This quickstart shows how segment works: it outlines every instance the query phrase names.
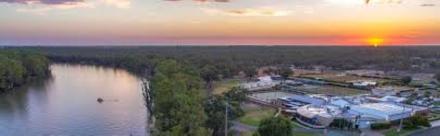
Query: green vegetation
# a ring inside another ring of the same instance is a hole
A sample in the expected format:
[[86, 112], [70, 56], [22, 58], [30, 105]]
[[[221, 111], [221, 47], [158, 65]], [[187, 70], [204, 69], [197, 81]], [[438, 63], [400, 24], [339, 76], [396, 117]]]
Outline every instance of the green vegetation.
[[279, 117], [270, 117], [262, 120], [258, 128], [256, 135], [263, 136], [292, 136], [293, 134], [291, 121], [288, 119], [281, 116], [277, 116]]
[[[440, 65], [435, 65], [439, 62], [431, 61], [428, 59], [439, 57], [440, 47], [386, 47], [382, 48], [356, 47], [303, 47], [299, 46], [295, 47], [275, 46], [234, 46], [186, 47], [172, 46], [162, 47], [158, 46], [144, 47], [137, 47], [134, 46], [130, 47], [27, 47], [26, 49], [36, 50], [47, 54], [50, 59], [57, 62], [82, 63], [105, 65], [125, 68], [131, 71], [138, 72], [144, 72], [146, 68], [153, 67], [153, 58], [158, 57], [173, 59], [193, 65], [195, 68], [202, 69], [206, 68], [209, 72], [201, 75], [211, 75], [204, 80], [221, 79], [230, 78], [242, 71], [249, 76], [253, 76], [256, 74], [255, 70], [262, 66], [280, 66], [293, 65], [306, 67], [310, 67], [314, 65], [322, 65], [331, 67], [335, 69], [354, 69], [361, 68], [367, 64], [373, 68], [385, 70], [410, 70], [412, 65], [428, 64], [434, 70], [440, 68]], [[211, 76], [213, 70], [215, 77]], [[415, 57], [422, 59], [410, 59]]]
[[[431, 58], [439, 58], [440, 47], [386, 47], [380, 48], [358, 47], [284, 47], [280, 46], [272, 47], [239, 46], [209, 47], [158, 47], [136, 47], [33, 47], [6, 49], [4, 50], [29, 50], [41, 52], [54, 62], [90, 64], [123, 68], [140, 76], [151, 79], [151, 96], [153, 108], [153, 115], [156, 120], [153, 135], [219, 135], [224, 134], [223, 130], [224, 122], [220, 121], [224, 118], [225, 101], [230, 100], [229, 108], [231, 119], [238, 118], [242, 122], [255, 125], [260, 123], [261, 119], [271, 117], [274, 112], [248, 112], [245, 116], [240, 118], [240, 93], [233, 92], [224, 96], [212, 96], [212, 91], [217, 92], [213, 86], [218, 80], [229, 79], [235, 76], [240, 75], [249, 78], [254, 77], [258, 68], [265, 66], [270, 66], [281, 68], [292, 65], [310, 68], [314, 65], [322, 65], [330, 67], [336, 70], [344, 69], [355, 69], [362, 68], [367, 65], [371, 68], [382, 70], [416, 70], [409, 66], [414, 65], [429, 64], [429, 69], [435, 70], [440, 68], [437, 62], [433, 62]], [[45, 60], [38, 57], [26, 57], [38, 66], [34, 69], [34, 64], [21, 61], [20, 57], [11, 57], [11, 55], [0, 55], [0, 69], [2, 76], [1, 87], [8, 88], [19, 85], [31, 77], [37, 76], [48, 68], [47, 61], [35, 61], [37, 60]], [[337, 95], [348, 95], [361, 93], [363, 91], [354, 89], [322, 87], [312, 91], [321, 93]], [[225, 87], [215, 95], [229, 90]], [[290, 74], [277, 71], [285, 77]], [[265, 130], [279, 127], [264, 127]], [[414, 57], [421, 58], [416, 60], [410, 58]], [[28, 56], [26, 54], [17, 56]]]
[[317, 93], [329, 95], [333, 95], [346, 96], [355, 95], [359, 94], [368, 93], [364, 90], [356, 89], [352, 88], [342, 87], [326, 85], [323, 85], [319, 86], [312, 86], [314, 87], [307, 86], [303, 86], [295, 87], [298, 89], [304, 92], [312, 93], [316, 94]]
[[391, 128], [393, 129], [386, 130], [383, 134], [386, 136], [406, 136], [410, 134], [416, 130], [418, 129], [401, 129], [401, 131], [399, 132], [397, 132], [397, 128]]
[[391, 128], [392, 124], [388, 122], [384, 122], [386, 123], [375, 123], [370, 125], [371, 129], [376, 130], [388, 129]]
[[403, 124], [405, 129], [415, 129], [420, 127], [418, 126], [428, 127], [432, 126], [431, 125], [427, 117], [419, 115], [414, 115], [416, 116], [413, 116], [405, 120], [404, 120]]
[[[420, 129], [420, 126], [428, 127], [432, 126], [431, 125], [427, 118], [423, 116], [419, 115], [416, 115], [404, 120], [403, 125], [403, 130], [402, 128], [400, 132], [396, 132], [398, 128], [394, 128], [388, 129], [388, 124], [386, 125], [387, 127], [382, 127], [387, 129], [389, 130], [387, 130], [382, 133], [386, 136], [405, 136], [410, 134], [416, 130]], [[373, 123], [371, 127], [373, 128]]]
[[271, 108], [259, 107], [255, 108], [245, 109], [245, 114], [243, 117], [239, 118], [239, 120], [241, 123], [253, 126], [258, 126], [262, 120], [266, 118], [273, 117], [275, 113], [275, 110]]
[[42, 55], [31, 52], [21, 52], [17, 51], [1, 50], [0, 53], [0, 92], [6, 91], [23, 84], [35, 78], [46, 77], [49, 73], [49, 63], [47, 59]]
[[166, 60], [159, 62], [155, 70], [155, 74], [152, 80], [152, 93], [154, 106], [153, 107], [153, 114], [156, 119], [155, 124], [155, 130], [152, 134], [165, 136], [172, 135], [178, 135], [205, 136], [210, 134], [210, 130], [203, 126], [207, 118], [202, 105], [201, 86], [201, 80], [197, 75], [197, 73], [193, 70], [172, 60]]
[[401, 81], [404, 85], [408, 85], [412, 80], [413, 79], [409, 76], [406, 76], [402, 78]]
[[439, 83], [440, 81], [440, 73], [436, 73], [434, 77]]
[[[245, 99], [246, 95], [245, 97], [244, 91], [238, 88], [232, 88], [232, 89], [223, 95], [216, 95], [212, 96], [205, 100], [204, 104], [205, 112], [208, 117], [207, 121], [206, 121], [205, 125], [213, 131], [212, 135], [217, 136], [224, 136], [225, 118], [225, 110], [227, 106], [228, 108], [228, 117], [229, 123], [233, 120], [234, 120], [244, 115], [244, 113], [242, 109], [241, 108], [241, 104]], [[228, 128], [232, 126], [232, 124], [228, 124]]]
[[345, 119], [334, 119], [332, 123], [331, 122], [330, 127], [341, 129], [349, 128], [350, 129], [354, 128], [354, 124], [350, 121]]
[[237, 87], [239, 85], [240, 81], [241, 80], [235, 79], [225, 79], [227, 80], [215, 81], [213, 87], [214, 85], [213, 94], [221, 94], [225, 93], [230, 90], [234, 87]]
[[281, 76], [284, 80], [293, 75], [293, 71], [289, 68], [287, 67], [283, 67], [279, 70], [278, 74], [279, 72], [279, 76], [280, 74]]

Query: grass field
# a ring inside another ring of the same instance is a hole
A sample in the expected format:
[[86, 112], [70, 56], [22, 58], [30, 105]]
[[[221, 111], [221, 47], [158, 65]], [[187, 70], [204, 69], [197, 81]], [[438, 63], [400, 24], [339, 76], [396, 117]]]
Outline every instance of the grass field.
[[319, 94], [334, 95], [343, 96], [347, 96], [361, 94], [368, 93], [367, 91], [363, 90], [350, 88], [334, 86], [326, 85], [321, 85], [323, 86], [317, 85], [307, 85], [303, 86], [300, 86], [296, 88], [298, 89], [305, 92]]
[[303, 77], [307, 77], [311, 78], [327, 80], [332, 81], [338, 82], [347, 83], [351, 81], [360, 80], [364, 80], [375, 81], [379, 83], [379, 84], [387, 82], [391, 81], [390, 80], [377, 78], [372, 78], [364, 77], [349, 75], [341, 75], [337, 73], [323, 73], [325, 74], [320, 74], [306, 75], [302, 75]]
[[275, 113], [276, 112], [275, 109], [265, 107], [261, 107], [254, 106], [250, 107], [243, 108], [245, 112], [245, 114], [243, 117], [239, 118], [239, 120], [241, 123], [253, 126], [258, 126], [261, 120], [262, 120], [269, 117], [273, 116]]
[[226, 79], [228, 80], [216, 81], [214, 82], [213, 87], [214, 85], [213, 94], [221, 94], [230, 90], [234, 87], [238, 86], [240, 82], [240, 80], [236, 79]]

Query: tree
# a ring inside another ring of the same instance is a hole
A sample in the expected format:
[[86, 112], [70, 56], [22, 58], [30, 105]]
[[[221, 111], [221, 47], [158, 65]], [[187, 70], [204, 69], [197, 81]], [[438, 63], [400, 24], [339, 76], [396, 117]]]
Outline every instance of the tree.
[[259, 136], [290, 136], [293, 134], [292, 131], [291, 121], [289, 119], [282, 117], [278, 116], [280, 117], [272, 117], [262, 120], [258, 128], [257, 132]]
[[218, 78], [219, 73], [217, 72], [219, 72], [214, 66], [210, 65], [207, 65], [203, 66], [200, 70], [200, 74], [202, 78], [206, 83], [206, 87], [209, 91], [210, 93], [212, 90], [212, 81], [217, 80], [218, 80], [219, 76]]
[[155, 126], [157, 130], [154, 134], [161, 135], [186, 135], [203, 136], [211, 134], [204, 126], [206, 118], [202, 104], [201, 87], [201, 81], [196, 72], [184, 65], [180, 64], [173, 60], [162, 60], [157, 66], [152, 80], [153, 108], [153, 114], [156, 119]]
[[9, 51], [9, 50], [5, 51], [1, 50], [0, 53], [0, 92], [2, 91], [9, 90], [13, 88], [21, 85], [29, 81], [35, 77], [44, 77], [49, 75], [49, 65], [47, 60], [44, 56], [30, 52]]
[[401, 81], [403, 84], [408, 85], [412, 80], [413, 79], [409, 76], [406, 76], [402, 78]]
[[404, 128], [409, 129], [414, 129], [420, 126], [428, 127], [432, 126], [431, 125], [428, 119], [428, 118], [425, 117], [420, 115], [417, 115], [413, 116], [404, 121]]
[[439, 83], [440, 81], [440, 73], [436, 73], [434, 77]]
[[[244, 111], [241, 108], [240, 103], [244, 101], [245, 99], [244, 91], [239, 88], [233, 88], [222, 96], [212, 96], [207, 99], [204, 103], [205, 112], [208, 117], [207, 121], [206, 122], [206, 126], [212, 130], [213, 130], [213, 135], [216, 136], [223, 136], [225, 132], [224, 133], [225, 121], [225, 107], [228, 106], [228, 119], [229, 121], [234, 120], [244, 115]], [[229, 128], [232, 125], [228, 125]], [[225, 104], [228, 103], [227, 105]]]
[[247, 78], [250, 79], [256, 76], [257, 74], [256, 68], [252, 67], [246, 67], [243, 71], [246, 75]]
[[290, 68], [286, 67], [282, 67], [284, 68], [281, 68], [279, 74], [280, 72], [281, 77], [285, 80], [286, 79], [293, 74], [293, 72]]

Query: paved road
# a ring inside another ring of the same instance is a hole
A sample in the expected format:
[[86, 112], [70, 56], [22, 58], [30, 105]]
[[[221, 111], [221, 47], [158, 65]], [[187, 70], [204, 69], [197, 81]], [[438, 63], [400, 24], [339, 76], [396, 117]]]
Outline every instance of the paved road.
[[415, 132], [409, 136], [435, 136], [440, 135], [440, 120], [436, 120], [436, 121], [431, 122], [431, 125], [432, 127], [428, 129]]
[[440, 126], [436, 126], [438, 127], [434, 127], [418, 132], [416, 132], [410, 135], [411, 136], [436, 136], [440, 135]]

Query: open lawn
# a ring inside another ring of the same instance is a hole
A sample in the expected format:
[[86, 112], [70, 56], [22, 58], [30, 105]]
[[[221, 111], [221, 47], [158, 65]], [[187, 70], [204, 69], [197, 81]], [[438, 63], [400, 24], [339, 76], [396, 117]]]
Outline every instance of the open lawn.
[[306, 85], [297, 87], [295, 87], [299, 90], [305, 92], [319, 94], [334, 95], [341, 96], [345, 96], [356, 95], [361, 94], [368, 93], [368, 91], [358, 89], [342, 87], [326, 85]]
[[380, 84], [388, 82], [392, 81], [391, 80], [378, 78], [360, 77], [361, 76], [346, 75], [335, 73], [323, 73], [325, 74], [320, 74], [306, 75], [302, 75], [303, 77], [307, 77], [311, 78], [320, 79], [331, 81], [339, 82], [344, 83], [348, 83], [351, 81], [362, 80], [366, 80], [375, 81], [379, 83]]
[[243, 117], [239, 118], [239, 120], [241, 123], [253, 126], [258, 126], [261, 120], [262, 120], [269, 117], [274, 116], [274, 115], [276, 111], [275, 109], [265, 107], [253, 106], [251, 107], [249, 107], [243, 108], [245, 112], [245, 114]]
[[234, 87], [238, 86], [240, 82], [240, 80], [236, 79], [226, 79], [228, 80], [216, 81], [214, 82], [213, 87], [214, 85], [213, 94], [221, 94], [230, 90]]

